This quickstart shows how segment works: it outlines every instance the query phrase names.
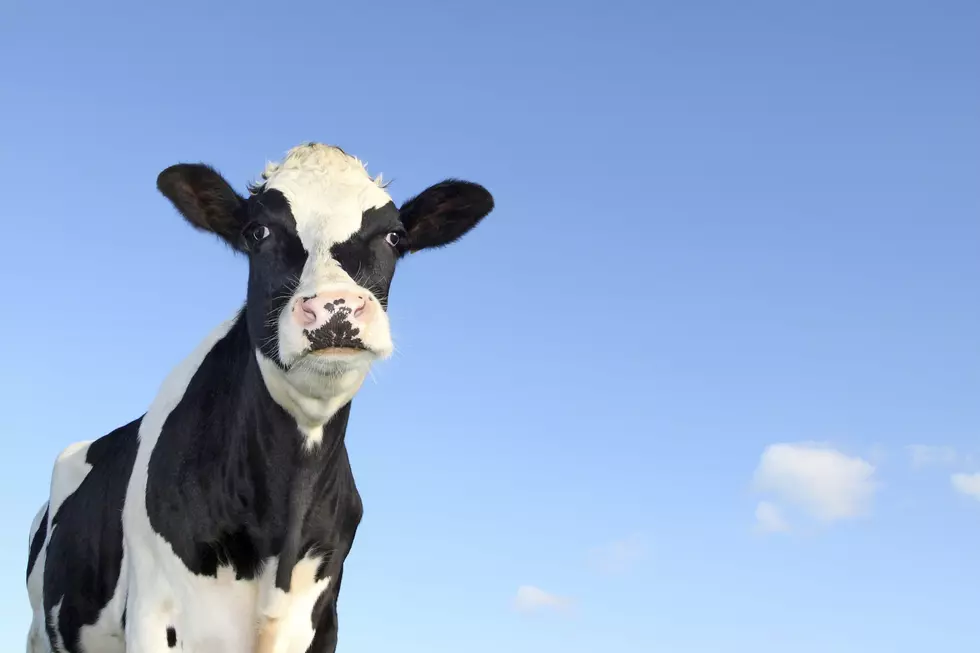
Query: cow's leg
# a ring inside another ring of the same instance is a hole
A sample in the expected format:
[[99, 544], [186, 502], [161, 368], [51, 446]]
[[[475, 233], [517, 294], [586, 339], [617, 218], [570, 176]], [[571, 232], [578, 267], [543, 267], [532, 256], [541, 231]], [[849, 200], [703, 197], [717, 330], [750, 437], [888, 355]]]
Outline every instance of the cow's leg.
[[161, 572], [147, 577], [151, 582], [135, 584], [133, 591], [140, 596], [133, 604], [133, 613], [127, 612], [127, 653], [188, 653], [251, 652], [254, 647], [257, 582], [236, 579], [236, 572], [230, 567], [219, 567], [216, 577], [192, 574], [175, 555], [157, 549], [156, 566]]
[[[169, 546], [158, 538], [149, 527], [144, 513], [136, 513], [140, 519], [130, 519], [126, 530], [128, 589], [125, 606], [125, 630], [126, 653], [171, 653], [188, 650], [182, 646], [177, 620], [180, 605], [171, 580], [178, 580], [173, 563], [174, 555], [165, 548]], [[135, 512], [127, 505], [130, 516]]]
[[194, 574], [174, 552], [173, 546], [150, 528], [145, 512], [138, 510], [141, 506], [135, 504], [129, 513], [128, 547], [130, 593], [128, 597], [126, 619], [126, 653], [247, 653], [253, 650], [258, 581], [237, 578], [235, 568], [219, 566], [214, 575]]
[[175, 623], [175, 603], [172, 591], [168, 584], [155, 573], [134, 573], [126, 605], [125, 634], [127, 653], [172, 653], [182, 650]]
[[317, 602], [330, 585], [330, 577], [317, 579], [316, 575], [321, 563], [320, 556], [309, 556], [300, 560], [293, 568], [289, 576], [290, 580], [288, 590], [276, 586], [278, 563], [269, 564], [261, 576], [258, 609], [258, 628], [255, 653], [306, 653], [314, 638], [313, 614]]
[[316, 631], [306, 653], [336, 653], [338, 638], [338, 617], [336, 599], [331, 592], [325, 592], [320, 601], [323, 605], [318, 607], [313, 616], [316, 621]]
[[28, 635], [26, 649], [27, 653], [52, 653], [45, 630], [43, 612], [34, 614]]
[[315, 635], [306, 653], [336, 653], [339, 626], [337, 604], [343, 576], [343, 566], [342, 564], [329, 590], [323, 593], [317, 602], [311, 617], [315, 625]]

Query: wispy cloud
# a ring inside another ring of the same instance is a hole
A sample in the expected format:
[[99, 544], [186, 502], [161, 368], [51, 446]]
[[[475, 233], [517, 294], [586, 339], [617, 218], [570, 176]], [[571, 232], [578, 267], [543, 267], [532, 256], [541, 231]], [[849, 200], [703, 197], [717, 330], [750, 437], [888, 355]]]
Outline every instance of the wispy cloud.
[[519, 611], [526, 614], [535, 613], [544, 610], [566, 611], [571, 605], [571, 599], [551, 593], [531, 585], [523, 585], [518, 588], [514, 601], [514, 607]]
[[783, 517], [781, 511], [778, 506], [768, 501], [760, 501], [757, 506], [755, 513], [757, 528], [764, 533], [780, 533], [789, 532], [790, 528], [788, 524]]
[[593, 550], [591, 556], [594, 564], [601, 572], [609, 574], [617, 574], [624, 573], [630, 570], [647, 555], [647, 547], [645, 541], [640, 535], [634, 535], [627, 538], [612, 541]]
[[956, 464], [960, 461], [960, 457], [956, 450], [952, 447], [943, 445], [931, 445], [913, 444], [906, 447], [908, 453], [913, 467], [918, 468], [937, 465], [942, 466], [952, 466]]
[[[823, 443], [803, 442], [799, 443], [779, 443], [768, 446], [764, 451], [754, 475], [753, 485], [757, 491], [774, 495], [775, 499], [770, 505], [762, 508], [763, 519], [777, 516], [779, 520], [770, 520], [770, 525], [784, 524], [779, 509], [780, 504], [792, 504], [816, 520], [827, 523], [839, 520], [856, 518], [868, 513], [877, 487], [874, 465], [859, 457], [851, 457]], [[759, 507], [755, 516], [759, 520]]]
[[955, 473], [951, 475], [951, 482], [955, 490], [960, 493], [978, 500], [980, 500], [980, 473]]

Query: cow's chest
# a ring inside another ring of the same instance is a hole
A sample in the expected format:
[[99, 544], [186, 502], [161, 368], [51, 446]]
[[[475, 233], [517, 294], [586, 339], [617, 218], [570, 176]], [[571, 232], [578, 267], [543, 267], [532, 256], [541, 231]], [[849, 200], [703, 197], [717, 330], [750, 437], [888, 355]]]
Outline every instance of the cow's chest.
[[289, 573], [291, 585], [288, 591], [276, 586], [282, 560], [275, 558], [267, 559], [254, 578], [239, 578], [231, 567], [220, 567], [215, 577], [181, 573], [182, 563], [163, 552], [157, 552], [155, 563], [160, 574], [143, 575], [134, 585], [138, 605], [140, 640], [149, 644], [144, 650], [163, 653], [170, 650], [198, 653], [213, 651], [247, 651], [257, 653], [305, 653], [314, 638], [322, 610], [320, 601], [334, 591], [334, 576], [320, 576], [321, 557], [313, 553], [292, 566]]
[[230, 568], [238, 580], [256, 579], [273, 561], [293, 566], [305, 559], [319, 559], [316, 581], [328, 575], [331, 565], [345, 558], [363, 511], [344, 450], [325, 460], [285, 446], [257, 451], [246, 445], [235, 452], [239, 455], [185, 457], [151, 461], [147, 482], [147, 511], [153, 529], [172, 546], [173, 551], [191, 573], [216, 578], [221, 568]]
[[163, 572], [162, 585], [147, 598], [150, 605], [172, 605], [174, 610], [156, 630], [173, 627], [181, 650], [239, 650], [305, 652], [313, 637], [321, 613], [336, 592], [335, 585], [361, 517], [362, 507], [344, 453], [342, 463], [321, 470], [312, 465], [296, 465], [286, 475], [264, 466], [245, 475], [237, 465], [215, 465], [207, 475], [175, 474], [183, 483], [168, 486], [148, 475], [147, 506], [153, 529], [166, 543], [157, 554]]

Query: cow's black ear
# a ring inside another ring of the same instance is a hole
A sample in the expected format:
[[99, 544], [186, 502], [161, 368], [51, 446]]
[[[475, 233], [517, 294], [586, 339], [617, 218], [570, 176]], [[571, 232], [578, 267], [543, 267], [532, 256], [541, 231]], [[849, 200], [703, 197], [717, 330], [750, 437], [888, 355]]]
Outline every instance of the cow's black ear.
[[407, 250], [412, 252], [446, 245], [455, 241], [469, 231], [494, 208], [494, 200], [489, 191], [479, 184], [455, 179], [448, 179], [432, 186], [405, 202], [400, 209], [400, 218], [408, 234]]
[[246, 200], [238, 194], [216, 170], [206, 164], [176, 164], [165, 169], [157, 177], [157, 188], [176, 208], [190, 224], [199, 229], [216, 234], [236, 250], [242, 251], [241, 231], [246, 215]]

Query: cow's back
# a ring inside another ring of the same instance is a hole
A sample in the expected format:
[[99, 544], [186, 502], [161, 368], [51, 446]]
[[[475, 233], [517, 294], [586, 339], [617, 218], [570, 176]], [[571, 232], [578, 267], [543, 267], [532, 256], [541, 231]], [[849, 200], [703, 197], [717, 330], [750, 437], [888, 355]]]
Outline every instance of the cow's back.
[[79, 442], [68, 447], [58, 456], [52, 475], [50, 498], [39, 512], [32, 525], [27, 575], [27, 582], [34, 618], [28, 640], [28, 653], [54, 651], [83, 652], [124, 650], [122, 623], [126, 589], [123, 556], [122, 513], [127, 486], [137, 451], [139, 418], [94, 441]]

